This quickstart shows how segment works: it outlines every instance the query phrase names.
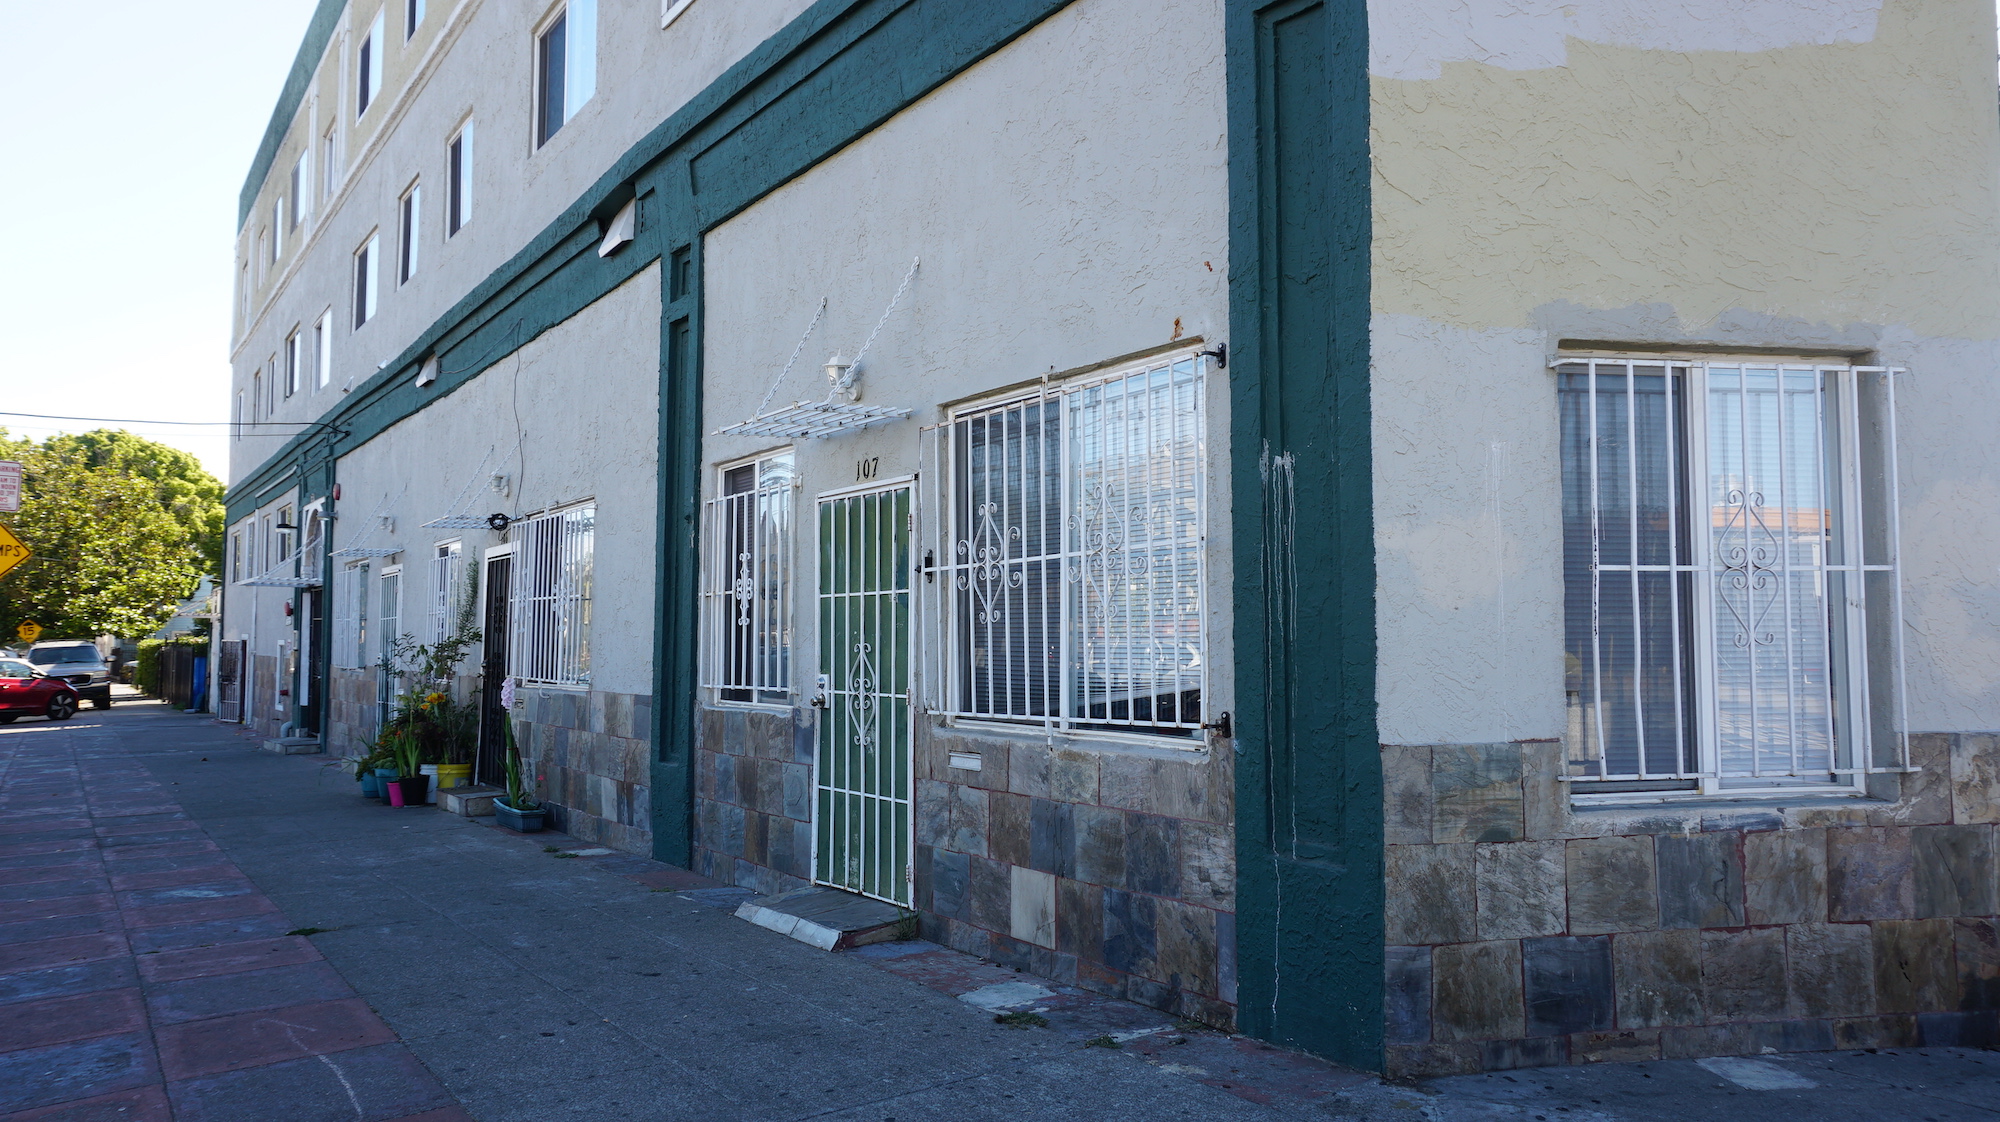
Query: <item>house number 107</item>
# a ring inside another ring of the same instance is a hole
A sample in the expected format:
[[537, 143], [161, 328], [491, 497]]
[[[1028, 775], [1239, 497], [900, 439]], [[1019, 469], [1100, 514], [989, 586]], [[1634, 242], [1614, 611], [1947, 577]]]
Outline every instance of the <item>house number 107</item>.
[[879, 456], [857, 460], [857, 480], [869, 480], [877, 477], [879, 466]]

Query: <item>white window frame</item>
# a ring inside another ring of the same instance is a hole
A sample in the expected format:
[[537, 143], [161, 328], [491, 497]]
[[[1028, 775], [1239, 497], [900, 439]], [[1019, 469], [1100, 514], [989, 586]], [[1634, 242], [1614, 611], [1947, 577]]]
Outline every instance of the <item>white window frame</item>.
[[421, 182], [413, 182], [398, 200], [398, 251], [397, 273], [399, 286], [406, 284], [414, 277], [419, 265], [421, 214]]
[[270, 255], [270, 264], [274, 268], [283, 255], [287, 225], [286, 218], [286, 197], [281, 194], [273, 200], [271, 224], [272, 236]]
[[514, 548], [509, 610], [508, 675], [523, 683], [540, 686], [588, 688], [590, 681], [590, 644], [592, 589], [594, 578], [595, 501], [586, 501], [543, 512], [511, 523], [507, 529]]
[[303, 220], [308, 209], [307, 197], [311, 186], [309, 171], [310, 139], [308, 138], [304, 148], [293, 163], [289, 178], [291, 204], [290, 216], [290, 229], [296, 230]]
[[234, 584], [240, 583], [244, 578], [244, 533], [241, 527], [231, 531], [230, 540], [229, 583]]
[[[1867, 774], [1911, 771], [1904, 721], [1894, 395], [1900, 368], [1754, 356], [1562, 355], [1551, 363], [1558, 376], [1584, 375], [1586, 433], [1564, 429], [1565, 458], [1573, 438], [1600, 451], [1574, 479], [1565, 463], [1565, 485], [1583, 505], [1587, 588], [1565, 577], [1566, 603], [1582, 602], [1587, 620], [1564, 612], [1570, 676], [1565, 777], [1577, 802], [1865, 794]], [[1668, 645], [1683, 670], [1674, 673], [1674, 737], [1648, 752], [1645, 692], [1616, 682], [1624, 663], [1603, 653], [1621, 640], [1633, 651], [1630, 684], [1662, 677], [1642, 662], [1648, 641], [1644, 610], [1629, 608], [1606, 617], [1603, 605], [1635, 601], [1647, 576], [1666, 579]], [[1664, 444], [1678, 460], [1668, 472], [1640, 459], [1637, 379], [1664, 375], [1680, 400], [1664, 411]], [[1780, 655], [1786, 744], [1773, 750], [1760, 747], [1759, 699], [1774, 687], [1757, 685], [1760, 646]], [[1771, 394], [1786, 407], [1771, 411], [1775, 449], [1751, 449], [1748, 425], [1736, 424], [1737, 447], [1711, 444], [1712, 434], [1751, 408], [1752, 393]], [[1614, 767], [1598, 748], [1608, 736], [1606, 678], [1614, 714], [1630, 705], [1634, 770]], [[1667, 510], [1667, 532], [1635, 559], [1623, 542], [1640, 539], [1643, 507]], [[1800, 638], [1788, 622], [1820, 625], [1828, 663], [1813, 682], [1814, 638]], [[1730, 686], [1721, 653], [1725, 644], [1753, 652], [1741, 665], [1749, 685]], [[1649, 471], [1667, 483], [1668, 499], [1642, 500], [1630, 481]], [[1748, 736], [1749, 768], [1729, 765], [1722, 743]], [[1724, 714], [1722, 697], [1748, 689], [1751, 715]], [[1731, 465], [1753, 472], [1733, 487], [1718, 481]], [[1808, 455], [1804, 469], [1772, 469], [1770, 463]], [[1800, 425], [1792, 407], [1802, 402], [1813, 411], [1810, 426]], [[1821, 597], [1829, 610], [1823, 619], [1810, 597]]]
[[[715, 470], [716, 495], [705, 503], [703, 559], [704, 684], [710, 703], [729, 706], [786, 707], [791, 703], [791, 668], [796, 656], [793, 593], [797, 548], [796, 527], [799, 480], [794, 449], [784, 447], [721, 464]], [[748, 489], [725, 493], [731, 475], [747, 469], [751, 483]]]
[[291, 398], [302, 386], [302, 342], [301, 329], [295, 325], [284, 341], [284, 397]]
[[[288, 558], [293, 558], [295, 535], [299, 532], [294, 509], [289, 503], [279, 507], [273, 527], [272, 556], [266, 563], [267, 568], [281, 564]], [[295, 559], [292, 573], [280, 575], [297, 576]], [[292, 529], [280, 529], [288, 524]]]
[[412, 39], [423, 23], [426, 12], [426, 0], [405, 0], [405, 41]]
[[323, 389], [330, 384], [332, 360], [332, 309], [328, 308], [314, 323], [315, 357], [314, 368], [315, 390]]
[[366, 668], [367, 610], [366, 600], [370, 566], [367, 561], [355, 561], [344, 566], [335, 573], [336, 584], [333, 607], [334, 612], [332, 654], [335, 666], [342, 669], [357, 670]]
[[329, 124], [321, 138], [321, 165], [320, 202], [323, 207], [330, 204], [339, 187], [339, 125], [337, 121]]
[[454, 622], [455, 602], [459, 590], [460, 570], [463, 564], [463, 546], [461, 540], [453, 540], [434, 544], [431, 564], [432, 574], [432, 598], [430, 608], [430, 635], [433, 644], [448, 638]]
[[447, 142], [446, 208], [445, 223], [447, 239], [454, 235], [471, 222], [473, 193], [472, 175], [474, 142], [474, 120], [466, 120]]
[[377, 312], [379, 283], [379, 230], [368, 236], [354, 253], [353, 294], [354, 328], [358, 329], [374, 318]]
[[[597, 0], [571, 0], [554, 10], [536, 27], [533, 37], [534, 52], [533, 133], [537, 150], [550, 142], [594, 95], [596, 84]], [[563, 26], [563, 68], [561, 119], [549, 127], [547, 107], [550, 90], [545, 39], [559, 24]]]
[[382, 86], [384, 12], [378, 10], [357, 50], [356, 61], [356, 119], [361, 118], [379, 99]]
[[[922, 577], [926, 707], [953, 722], [1041, 728], [1050, 735], [1138, 739], [1160, 746], [1200, 749], [1211, 697], [1207, 624], [1207, 358], [1192, 347], [1061, 382], [1052, 382], [952, 410], [946, 423], [931, 430], [925, 458], [935, 489]], [[1033, 456], [1025, 439], [999, 477], [973, 472], [979, 430], [997, 423], [1016, 433], [1033, 413], [1061, 418], [1053, 464], [1044, 439]], [[1121, 517], [1126, 533], [1106, 532], [1111, 508], [1092, 515], [1084, 496], [1119, 488], [1144, 496]], [[1147, 452], [1137, 457], [1094, 456], [1078, 442], [1103, 439], [1105, 416], [1122, 417], [1112, 437], [1145, 441]], [[1034, 518], [1055, 548], [1037, 548], [1019, 518]], [[1144, 556], [1134, 554], [1128, 528], [1150, 526]], [[1016, 619], [1024, 621], [1019, 636], [980, 647]], [[1038, 488], [1035, 516], [1025, 508], [1029, 487]], [[1132, 406], [1166, 400], [1166, 414]], [[1106, 574], [1129, 576], [1121, 591]], [[1093, 695], [1092, 680], [1108, 683]]]
[[663, 30], [668, 26], [692, 5], [693, 0], [661, 0], [662, 11], [660, 25]]

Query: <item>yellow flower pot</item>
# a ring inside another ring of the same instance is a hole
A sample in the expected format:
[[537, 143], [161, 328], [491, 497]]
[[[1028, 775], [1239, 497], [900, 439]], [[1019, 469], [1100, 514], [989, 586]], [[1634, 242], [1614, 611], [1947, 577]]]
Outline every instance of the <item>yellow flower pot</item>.
[[436, 787], [440, 789], [447, 789], [470, 784], [472, 768], [471, 764], [437, 764]]

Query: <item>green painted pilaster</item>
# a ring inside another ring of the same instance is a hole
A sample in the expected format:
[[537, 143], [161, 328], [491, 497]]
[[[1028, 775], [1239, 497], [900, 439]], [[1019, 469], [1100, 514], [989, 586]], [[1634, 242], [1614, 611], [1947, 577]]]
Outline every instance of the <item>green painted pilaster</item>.
[[1369, 396], [1370, 218], [1366, 0], [1228, 0], [1227, 21], [1231, 187], [1231, 363], [1235, 592], [1239, 1023], [1247, 1033], [1373, 1070], [1383, 1065], [1382, 780], [1375, 726], [1375, 589]]

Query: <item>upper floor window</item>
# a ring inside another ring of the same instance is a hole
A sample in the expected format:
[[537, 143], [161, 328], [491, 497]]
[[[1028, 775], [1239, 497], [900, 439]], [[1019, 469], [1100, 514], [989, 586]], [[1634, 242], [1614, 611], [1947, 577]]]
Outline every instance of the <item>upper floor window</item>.
[[245, 393], [239, 389], [235, 396], [232, 421], [232, 437], [239, 441], [243, 434], [243, 424], [245, 417]]
[[407, 283], [415, 273], [418, 263], [421, 190], [419, 185], [412, 185], [399, 202], [399, 217], [397, 275], [399, 284]]
[[330, 124], [321, 141], [321, 201], [323, 205], [331, 200], [338, 186], [338, 162], [337, 158], [338, 130], [337, 124]]
[[405, 14], [404, 24], [405, 40], [412, 38], [424, 20], [426, 7], [425, 0], [405, 0], [404, 10]]
[[1204, 611], [1208, 575], [1205, 545], [1205, 358], [1186, 353], [958, 412], [940, 431], [941, 492], [936, 540], [924, 569], [941, 629], [936, 707], [952, 715], [1061, 729], [1195, 736], [1202, 724], [1207, 670]]
[[292, 166], [289, 177], [289, 197], [292, 201], [289, 217], [289, 229], [296, 230], [302, 218], [302, 213], [306, 208], [306, 193], [310, 186], [308, 172], [308, 154], [302, 152]]
[[377, 272], [379, 260], [379, 234], [372, 234], [355, 253], [354, 267], [353, 304], [353, 324], [357, 329], [375, 315], [377, 304]]
[[283, 254], [284, 234], [287, 227], [285, 218], [286, 200], [282, 195], [273, 201], [271, 220], [272, 238], [270, 244], [270, 264], [274, 267]]
[[472, 153], [474, 126], [469, 120], [449, 142], [447, 157], [447, 181], [446, 228], [447, 236], [455, 234], [470, 220], [472, 209]]
[[546, 143], [595, 92], [596, 0], [573, 0], [539, 34], [537, 44], [537, 145]]
[[356, 117], [363, 115], [380, 94], [382, 61], [381, 54], [383, 22], [383, 14], [378, 12], [367, 33], [360, 43], [357, 54], [356, 89]]
[[325, 388], [330, 382], [332, 365], [331, 358], [331, 310], [319, 316], [313, 327], [314, 362], [315, 388]]
[[1904, 763], [1896, 726], [1893, 652], [1901, 627], [1896, 574], [1892, 370], [1750, 360], [1579, 359], [1559, 362], [1568, 760], [1573, 792], [1685, 791], [1712, 795], [1777, 790], [1859, 791], [1858, 774]]
[[299, 329], [295, 328], [286, 337], [283, 354], [284, 372], [284, 397], [289, 398], [300, 389], [302, 376], [302, 337]]
[[725, 702], [786, 704], [790, 696], [791, 593], [793, 560], [794, 458], [790, 449], [721, 469], [719, 495], [707, 503], [703, 594], [706, 622], [706, 679], [714, 700]]
[[244, 579], [243, 553], [244, 549], [243, 532], [239, 529], [231, 532], [229, 547], [229, 582], [233, 584]]

